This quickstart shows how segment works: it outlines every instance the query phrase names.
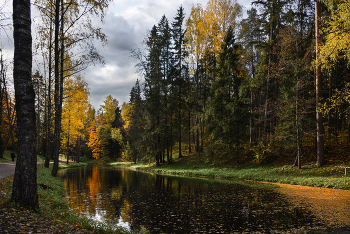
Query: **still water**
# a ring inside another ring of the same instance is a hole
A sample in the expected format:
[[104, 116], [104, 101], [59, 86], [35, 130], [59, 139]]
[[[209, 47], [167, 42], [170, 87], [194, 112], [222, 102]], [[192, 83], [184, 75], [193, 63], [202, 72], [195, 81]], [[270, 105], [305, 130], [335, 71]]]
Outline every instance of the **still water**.
[[105, 222], [106, 221], [112, 225], [121, 226], [136, 232], [146, 231], [150, 233], [288, 233], [304, 232], [310, 230], [327, 228], [327, 224], [305, 203], [294, 203], [286, 193], [278, 192], [277, 186], [263, 185], [257, 183], [235, 182], [221, 182], [205, 179], [176, 177], [157, 175], [121, 168], [102, 166], [87, 166], [78, 168], [62, 170], [58, 173], [64, 180], [66, 188], [66, 197], [70, 208], [92, 219]]

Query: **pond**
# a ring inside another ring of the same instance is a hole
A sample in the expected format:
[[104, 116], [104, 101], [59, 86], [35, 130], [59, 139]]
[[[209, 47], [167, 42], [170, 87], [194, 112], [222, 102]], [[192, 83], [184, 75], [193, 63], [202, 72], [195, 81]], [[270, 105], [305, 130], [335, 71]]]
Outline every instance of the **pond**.
[[317, 210], [306, 197], [308, 192], [300, 195], [293, 193], [291, 188], [280, 189], [277, 185], [266, 185], [259, 183], [236, 181], [223, 181], [195, 178], [189, 178], [159, 175], [141, 172], [128, 169], [105, 166], [86, 166], [77, 168], [68, 169], [59, 171], [59, 175], [64, 179], [66, 190], [66, 197], [70, 208], [88, 217], [98, 221], [107, 222], [112, 225], [124, 227], [129, 230], [137, 232], [160, 233], [285, 233], [303, 232], [310, 230], [350, 226], [349, 210], [350, 211], [349, 197], [345, 197], [341, 208], [345, 214], [341, 215], [341, 222], [337, 216], [336, 221], [332, 222], [332, 218], [337, 211], [330, 213], [326, 211], [318, 213], [313, 211]]

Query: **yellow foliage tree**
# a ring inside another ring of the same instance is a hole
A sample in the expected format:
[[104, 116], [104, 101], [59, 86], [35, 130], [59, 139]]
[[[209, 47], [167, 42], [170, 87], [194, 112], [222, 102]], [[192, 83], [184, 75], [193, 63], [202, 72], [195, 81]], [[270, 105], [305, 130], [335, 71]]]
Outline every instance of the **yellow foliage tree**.
[[133, 118], [134, 107], [135, 105], [131, 103], [126, 103], [124, 102], [122, 106], [122, 113], [121, 113], [123, 121], [124, 121], [124, 126], [123, 124], [124, 129], [128, 132], [132, 124]]
[[112, 124], [112, 123], [115, 119], [115, 111], [117, 108], [119, 104], [118, 100], [117, 100], [110, 95], [108, 97], [107, 95], [105, 102], [104, 100], [104, 105], [100, 106], [102, 107], [102, 114], [104, 119], [104, 123], [108, 124]]
[[68, 155], [71, 147], [75, 147], [80, 140], [85, 138], [85, 130], [88, 117], [88, 113], [90, 109], [91, 105], [88, 101], [89, 93], [88, 89], [88, 85], [81, 76], [73, 77], [73, 76], [65, 79], [65, 86], [66, 88], [64, 92], [65, 98], [63, 103], [62, 124], [62, 142], [66, 149]]
[[198, 62], [204, 53], [205, 47], [204, 28], [205, 28], [203, 19], [204, 17], [204, 10], [201, 5], [202, 4], [192, 5], [191, 13], [190, 16], [186, 22], [187, 29], [186, 31], [185, 38], [187, 42], [187, 46], [189, 51], [191, 52], [192, 56], [190, 57], [192, 61], [190, 62], [193, 64]]
[[[328, 70], [332, 70], [334, 66], [338, 61], [343, 59], [348, 61], [349, 65], [350, 57], [350, 36], [349, 32], [350, 28], [350, 2], [347, 0], [319, 0], [324, 4], [325, 4], [330, 12], [329, 16], [324, 17], [323, 22], [322, 29], [324, 42], [320, 47], [318, 63], [322, 64], [323, 68]], [[350, 84], [346, 84], [346, 88], [342, 90], [337, 90], [320, 108], [324, 115], [331, 114], [335, 110], [339, 110], [339, 108], [344, 102], [350, 103], [350, 97], [349, 90]]]
[[192, 7], [190, 16], [186, 22], [187, 30], [185, 36], [187, 42], [187, 46], [192, 54], [192, 58], [196, 60], [191, 62], [194, 63], [200, 59], [206, 49], [214, 51], [216, 55], [219, 53], [223, 39], [227, 30], [230, 26], [235, 30], [238, 24], [237, 20], [242, 14], [242, 6], [239, 5], [236, 0], [209, 0], [205, 8], [203, 8], [201, 4], [193, 5]]
[[89, 146], [92, 150], [92, 154], [95, 159], [99, 159], [101, 157], [102, 145], [100, 140], [97, 134], [96, 129], [95, 127], [90, 127], [89, 141], [87, 142], [88, 148]]
[[206, 39], [207, 37], [208, 41], [207, 47], [208, 46], [213, 49], [216, 55], [218, 54], [221, 48], [221, 45], [224, 39], [225, 35], [227, 31], [230, 26], [234, 29], [236, 29], [237, 21], [240, 16], [241, 16], [242, 12], [242, 7], [238, 4], [236, 0], [209, 0], [206, 8], [204, 20], [205, 24]]
[[324, 39], [324, 43], [320, 49], [320, 61], [326, 68], [330, 68], [340, 59], [344, 58], [348, 60], [350, 59], [350, 36], [349, 32], [350, 28], [350, 4], [348, 0], [321, 0], [327, 7], [330, 11], [331, 14], [323, 19], [323, 25], [322, 30]]

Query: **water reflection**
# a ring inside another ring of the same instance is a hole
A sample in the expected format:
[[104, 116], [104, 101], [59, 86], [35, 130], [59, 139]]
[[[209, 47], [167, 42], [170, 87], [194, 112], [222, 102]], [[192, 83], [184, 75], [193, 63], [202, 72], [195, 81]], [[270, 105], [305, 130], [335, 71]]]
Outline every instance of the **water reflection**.
[[122, 226], [134, 231], [146, 230], [152, 233], [237, 233], [245, 232], [252, 233], [260, 233], [279, 232], [284, 233], [288, 231], [305, 230], [321, 227], [325, 225], [304, 206], [296, 206], [282, 194], [270, 189], [255, 188], [232, 183], [222, 183], [206, 180], [163, 176], [139, 172], [121, 168], [91, 166], [65, 170], [60, 171], [60, 176], [64, 178], [67, 199], [70, 207], [75, 210], [82, 213], [91, 218], [101, 221], [107, 220], [114, 225]]

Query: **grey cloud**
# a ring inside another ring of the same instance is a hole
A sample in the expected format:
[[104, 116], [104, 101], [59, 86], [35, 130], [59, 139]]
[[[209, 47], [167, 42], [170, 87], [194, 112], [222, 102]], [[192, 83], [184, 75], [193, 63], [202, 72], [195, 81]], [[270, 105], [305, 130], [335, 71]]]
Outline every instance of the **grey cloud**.
[[108, 37], [108, 49], [112, 50], [113, 51], [130, 51], [133, 47], [135, 43], [135, 31], [133, 26], [129, 24], [129, 22], [121, 16], [116, 16], [112, 13], [111, 13], [107, 15], [104, 31]]
[[[157, 1], [151, 0], [143, 0], [137, 1], [129, 0], [129, 2], [117, 2], [111, 4], [105, 19], [105, 24], [101, 26], [103, 31], [107, 36], [108, 43], [104, 48], [99, 44], [95, 44], [98, 50], [105, 60], [105, 67], [96, 66], [88, 68], [85, 73], [85, 77], [90, 86], [91, 102], [94, 107], [98, 109], [108, 95], [111, 95], [119, 101], [120, 105], [124, 102], [128, 101], [131, 88], [139, 77], [134, 66], [136, 61], [130, 58], [130, 51], [138, 46], [142, 48], [141, 43], [147, 34], [147, 31], [151, 30], [152, 26], [157, 24], [164, 14], [170, 22], [172, 22], [180, 5], [183, 5], [187, 18], [189, 15], [193, 4], [199, 3], [205, 6], [209, 0], [183, 0], [177, 1], [161, 0]], [[252, 0], [239, 0], [238, 2], [243, 5], [247, 5]]]
[[104, 67], [100, 67], [90, 68], [86, 72], [85, 76], [89, 83], [91, 100], [91, 104], [96, 108], [100, 106], [108, 95], [111, 95], [118, 100], [120, 104], [129, 100], [129, 95], [131, 88], [135, 83], [136, 79], [139, 78], [135, 71], [133, 64], [131, 63], [127, 66], [121, 67], [116, 64], [110, 62]]
[[131, 79], [129, 78], [124, 80], [119, 78], [117, 82], [99, 82], [97, 83], [91, 82], [90, 90], [90, 94], [92, 98], [91, 102], [96, 109], [98, 109], [108, 95], [111, 95], [118, 100], [120, 105], [124, 102], [128, 102], [131, 88], [134, 84], [136, 79]]

